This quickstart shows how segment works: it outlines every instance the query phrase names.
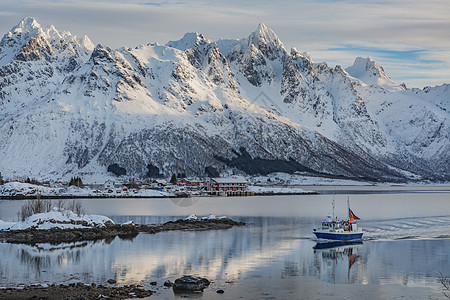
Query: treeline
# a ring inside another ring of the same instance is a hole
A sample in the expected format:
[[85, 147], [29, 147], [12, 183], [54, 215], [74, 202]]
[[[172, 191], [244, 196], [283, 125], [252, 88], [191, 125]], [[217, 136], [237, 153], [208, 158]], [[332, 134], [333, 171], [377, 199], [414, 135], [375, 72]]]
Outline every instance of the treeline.
[[32, 178], [34, 179], [30, 179], [29, 177], [25, 180], [25, 184], [26, 183], [37, 185], [42, 185], [42, 183], [36, 179]]
[[[76, 186], [81, 188], [85, 187], [84, 186], [82, 179], [79, 177], [72, 177], [70, 180], [68, 185], [71, 186]], [[44, 185], [42, 182], [34, 178], [27, 177], [24, 181], [23, 179], [17, 181], [35, 185]], [[4, 180], [2, 175], [0, 171], [0, 185], [2, 185], [6, 183], [6, 181]]]
[[72, 177], [70, 181], [69, 182], [69, 186], [75, 186], [81, 188], [85, 187], [84, 186], [84, 185], [81, 178], [79, 177]]

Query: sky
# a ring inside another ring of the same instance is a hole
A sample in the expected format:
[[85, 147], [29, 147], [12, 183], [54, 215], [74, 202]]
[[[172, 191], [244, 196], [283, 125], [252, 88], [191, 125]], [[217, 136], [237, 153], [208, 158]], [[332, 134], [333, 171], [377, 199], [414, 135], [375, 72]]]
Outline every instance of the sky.
[[86, 35], [96, 44], [102, 44], [113, 48], [132, 47], [153, 42], [164, 44], [170, 40], [178, 40], [187, 32], [197, 32], [212, 40], [225, 39], [239, 39], [248, 36], [261, 22], [273, 29], [288, 50], [293, 46], [302, 51], [308, 51], [315, 62], [326, 62], [331, 66], [340, 65], [345, 68], [352, 65], [357, 56], [370, 57], [379, 63], [393, 80], [410, 88], [439, 85], [450, 81], [450, 0], [297, 0], [267, 1], [233, 0], [229, 1], [207, 0], [154, 0], [92, 0], [88, 1], [68, 0], [0, 0], [0, 37], [27, 16], [32, 16], [43, 26], [53, 25], [59, 30], [66, 30], [80, 37]]

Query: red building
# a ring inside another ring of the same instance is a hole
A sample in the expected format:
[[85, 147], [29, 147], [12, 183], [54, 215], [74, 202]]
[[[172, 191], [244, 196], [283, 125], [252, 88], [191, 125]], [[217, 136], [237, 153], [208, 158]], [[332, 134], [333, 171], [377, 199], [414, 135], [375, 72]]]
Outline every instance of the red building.
[[155, 187], [164, 187], [168, 185], [167, 181], [160, 179], [155, 179], [154, 181], [153, 179], [152, 186]]
[[246, 191], [247, 187], [248, 187], [248, 183], [246, 179], [241, 177], [232, 177], [228, 178], [212, 178], [210, 181], [210, 191], [221, 192], [242, 191]]
[[183, 186], [187, 188], [199, 189], [203, 184], [204, 182], [199, 180], [193, 179], [184, 178], [180, 180], [177, 183], [178, 186]]

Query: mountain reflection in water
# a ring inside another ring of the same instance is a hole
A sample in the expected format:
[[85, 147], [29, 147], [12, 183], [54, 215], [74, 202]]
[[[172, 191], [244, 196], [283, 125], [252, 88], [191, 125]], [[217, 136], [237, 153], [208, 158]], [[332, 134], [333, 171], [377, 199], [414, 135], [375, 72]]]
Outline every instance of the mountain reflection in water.
[[[415, 284], [435, 282], [436, 270], [449, 270], [450, 239], [368, 241], [343, 244], [331, 243], [317, 243], [307, 236], [314, 223], [312, 219], [255, 217], [240, 219], [248, 222], [249, 226], [213, 231], [185, 232], [177, 231], [154, 234], [141, 234], [131, 240], [114, 239], [54, 245], [48, 244], [25, 245], [0, 243], [0, 250], [3, 255], [0, 265], [0, 286], [11, 286], [21, 283], [87, 282], [105, 283], [108, 278], [115, 278], [119, 284], [144, 283], [153, 280], [172, 280], [184, 274], [196, 274], [215, 280], [236, 281], [260, 277], [285, 279], [300, 276], [312, 276], [325, 282], [347, 284], [354, 283], [363, 284], [369, 282], [379, 284], [384, 280], [396, 281], [407, 276], [409, 281]], [[385, 271], [389, 265], [389, 272]]]

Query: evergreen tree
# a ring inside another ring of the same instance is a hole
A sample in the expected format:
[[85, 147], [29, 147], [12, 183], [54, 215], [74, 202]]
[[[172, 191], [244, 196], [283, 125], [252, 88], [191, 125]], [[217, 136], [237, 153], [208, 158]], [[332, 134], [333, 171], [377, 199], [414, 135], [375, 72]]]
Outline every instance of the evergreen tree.
[[177, 179], [176, 174], [172, 174], [172, 176], [170, 182], [170, 183], [175, 184], [177, 183]]
[[1, 172], [0, 173], [0, 185], [3, 185], [4, 183], [3, 178]]
[[84, 187], [84, 185], [81, 178], [79, 177], [72, 177], [70, 181], [69, 182], [69, 186], [76, 186], [80, 188]]
[[77, 179], [77, 185], [79, 188], [83, 188], [84, 186], [84, 185], [81, 178], [79, 176]]

